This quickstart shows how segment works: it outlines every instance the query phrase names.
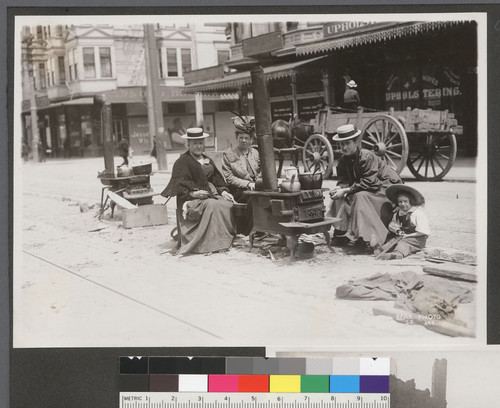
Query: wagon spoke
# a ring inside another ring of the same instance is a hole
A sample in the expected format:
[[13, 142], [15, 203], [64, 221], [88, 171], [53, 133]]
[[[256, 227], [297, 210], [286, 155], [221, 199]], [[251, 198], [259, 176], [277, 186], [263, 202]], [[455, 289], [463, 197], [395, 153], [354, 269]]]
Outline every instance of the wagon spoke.
[[366, 140], [365, 141], [363, 138], [362, 143], [373, 147], [375, 144]]
[[378, 142], [377, 138], [373, 136], [373, 134], [369, 131], [367, 129], [367, 135], [374, 143], [378, 143]]
[[375, 140], [376, 144], [377, 143], [381, 140], [380, 138], [380, 134], [378, 129], [376, 125], [374, 126], [373, 126], [375, 134], [376, 135], [374, 140]]
[[387, 148], [393, 149], [397, 147], [401, 147], [402, 145], [402, 143], [399, 143], [395, 144], [389, 145], [391, 146]]
[[437, 145], [436, 150], [447, 150], [451, 149], [451, 146], [438, 146]]
[[395, 137], [399, 135], [399, 133], [397, 132], [393, 134], [385, 143], [387, 145], [389, 145]]
[[390, 156], [385, 156], [388, 161], [394, 166], [394, 169], [397, 169], [398, 166], [396, 164]]
[[426, 157], [425, 163], [426, 161], [425, 166], [425, 178], [427, 178], [428, 173], [429, 161]]
[[436, 176], [436, 172], [433, 159], [432, 158], [431, 156], [430, 161], [431, 165], [434, 176], [435, 178]]
[[425, 161], [425, 159], [422, 159], [416, 171], [419, 172], [421, 168]]
[[444, 171], [444, 168], [437, 158], [438, 157], [434, 157], [433, 160], [438, 164], [442, 171], [443, 169]]
[[386, 154], [391, 154], [391, 155], [400, 159], [402, 158], [402, 155], [390, 150], [386, 150]]
[[420, 153], [415, 159], [411, 161], [412, 166], [416, 161], [422, 157], [423, 157], [423, 153]]
[[437, 151], [436, 156], [438, 156], [447, 160], [451, 160], [449, 159], [451, 158], [439, 152], [438, 153]]
[[437, 140], [435, 142], [436, 145], [438, 145], [442, 142], [447, 140], [448, 139], [448, 135], [443, 135], [445, 136], [442, 136]]

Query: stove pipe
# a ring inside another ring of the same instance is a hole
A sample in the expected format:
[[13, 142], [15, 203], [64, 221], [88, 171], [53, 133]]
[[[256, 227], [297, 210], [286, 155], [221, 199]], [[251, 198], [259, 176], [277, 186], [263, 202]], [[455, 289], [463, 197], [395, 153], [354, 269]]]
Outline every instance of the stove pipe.
[[253, 88], [253, 99], [255, 115], [256, 129], [263, 181], [264, 190], [278, 191], [277, 177], [271, 129], [271, 112], [269, 99], [264, 75], [263, 68], [257, 65], [251, 68], [251, 77]]

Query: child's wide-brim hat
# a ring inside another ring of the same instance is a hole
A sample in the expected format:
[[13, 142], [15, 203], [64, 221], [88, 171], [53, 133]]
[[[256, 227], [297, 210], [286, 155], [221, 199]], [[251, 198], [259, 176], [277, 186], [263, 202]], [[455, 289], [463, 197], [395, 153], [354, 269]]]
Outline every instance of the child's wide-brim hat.
[[350, 80], [347, 84], [350, 88], [356, 88], [357, 86], [356, 82], [354, 80]]
[[186, 134], [181, 136], [183, 139], [192, 140], [198, 140], [208, 138], [210, 135], [208, 133], [204, 132], [202, 128], [197, 127], [195, 128], [188, 128]]
[[409, 196], [415, 201], [416, 205], [423, 205], [425, 202], [425, 198], [420, 192], [413, 188], [407, 185], [401, 184], [395, 184], [388, 187], [386, 191], [386, 195], [391, 202], [397, 205], [398, 195], [403, 194]]
[[334, 141], [344, 141], [356, 138], [357, 137], [361, 134], [361, 131], [355, 128], [353, 124], [348, 124], [340, 126], [336, 130], [337, 133], [332, 137], [333, 142]]

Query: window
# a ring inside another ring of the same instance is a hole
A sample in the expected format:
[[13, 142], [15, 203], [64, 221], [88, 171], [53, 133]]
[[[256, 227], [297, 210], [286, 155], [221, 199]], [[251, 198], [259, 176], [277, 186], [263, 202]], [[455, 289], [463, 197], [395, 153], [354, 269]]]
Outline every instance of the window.
[[289, 31], [296, 30], [298, 27], [298, 22], [287, 22], [286, 24], [286, 28], [287, 32]]
[[95, 78], [96, 76], [95, 63], [94, 52], [94, 48], [86, 47], [85, 47], [81, 50], [83, 50], [83, 57], [84, 73], [84, 77], [87, 78]]
[[218, 65], [221, 65], [228, 61], [230, 57], [230, 51], [228, 50], [217, 50], [217, 57]]
[[57, 25], [56, 28], [56, 35], [58, 36], [62, 36], [63, 32], [62, 26], [61, 25]]
[[36, 27], [36, 38], [41, 40], [43, 36], [42, 31], [42, 26], [40, 25]]
[[167, 48], [167, 75], [170, 77], [174, 77], [179, 76], [178, 74], [177, 61], [177, 49]]
[[40, 87], [41, 89], [45, 89], [46, 87], [46, 79], [45, 64], [43, 63], [39, 63], [39, 71]]
[[163, 78], [164, 76], [164, 70], [162, 60], [162, 50], [160, 47], [158, 50], [159, 68], [159, 72], [160, 78]]
[[101, 73], [101, 77], [106, 78], [112, 77], [111, 56], [110, 48], [99, 48], [100, 57]]
[[181, 55], [182, 71], [183, 73], [191, 71], [192, 68], [191, 63], [191, 50], [189, 49], [181, 49]]
[[66, 81], [65, 64], [65, 60], [64, 56], [58, 56], [58, 62], [59, 80], [60, 85]]

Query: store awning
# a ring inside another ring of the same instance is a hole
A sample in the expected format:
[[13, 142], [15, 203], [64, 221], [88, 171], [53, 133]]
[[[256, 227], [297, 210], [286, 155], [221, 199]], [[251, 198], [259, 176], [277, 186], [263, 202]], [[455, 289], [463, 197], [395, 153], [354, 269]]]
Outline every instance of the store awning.
[[94, 103], [93, 98], [94, 97], [84, 97], [82, 98], [72, 99], [70, 100], [61, 102], [60, 105], [66, 106], [77, 105], [91, 105]]
[[374, 25], [373, 29], [357, 31], [352, 31], [344, 36], [339, 36], [308, 44], [297, 45], [296, 50], [296, 56], [327, 52], [333, 50], [380, 42], [400, 38], [416, 35], [427, 32], [464, 23], [466, 21], [429, 21], [427, 22], [408, 22], [404, 23], [396, 22], [392, 22]]
[[[223, 93], [234, 93], [239, 91], [243, 85], [251, 85], [251, 76], [250, 71], [245, 71], [232, 74], [229, 74], [223, 78], [213, 79], [192, 84], [185, 86], [184, 93], [191, 94], [200, 92], [209, 94], [214, 93], [220, 94]], [[298, 67], [317, 61], [326, 57], [322, 56], [316, 58], [284, 64], [266, 67], [264, 69], [264, 75], [267, 80], [273, 80], [292, 76]]]

